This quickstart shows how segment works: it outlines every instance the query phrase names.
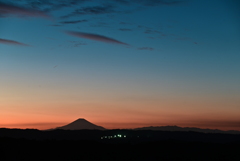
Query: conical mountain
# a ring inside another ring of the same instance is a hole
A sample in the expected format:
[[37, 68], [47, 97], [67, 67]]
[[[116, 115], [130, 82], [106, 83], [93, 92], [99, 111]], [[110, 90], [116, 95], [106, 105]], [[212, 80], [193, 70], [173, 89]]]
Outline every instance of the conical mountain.
[[96, 130], [104, 130], [106, 129], [100, 126], [98, 126], [82, 118], [80, 118], [76, 120], [71, 123], [61, 127], [57, 127], [56, 129], [71, 130], [81, 130], [85, 129]]

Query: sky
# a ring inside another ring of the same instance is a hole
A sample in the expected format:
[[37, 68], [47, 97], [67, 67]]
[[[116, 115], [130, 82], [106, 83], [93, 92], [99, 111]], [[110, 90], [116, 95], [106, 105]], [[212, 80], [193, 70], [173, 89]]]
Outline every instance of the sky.
[[47, 129], [65, 125], [79, 118], [83, 118], [95, 124], [109, 129], [124, 128], [134, 128], [148, 126], [168, 126], [194, 127], [227, 130], [240, 130], [240, 1], [234, 0], [113, 0], [0, 0], [0, 127], [13, 128], [26, 128]]

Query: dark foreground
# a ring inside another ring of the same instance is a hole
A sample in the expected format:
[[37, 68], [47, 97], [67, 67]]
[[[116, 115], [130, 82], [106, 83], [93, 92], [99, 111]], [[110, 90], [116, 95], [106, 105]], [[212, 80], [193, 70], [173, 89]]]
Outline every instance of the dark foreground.
[[152, 161], [156, 160], [163, 161], [189, 161], [240, 161], [240, 135], [222, 134], [207, 134], [192, 132], [165, 132], [143, 131], [114, 130], [102, 131], [85, 130], [81, 131], [65, 131], [61, 130], [44, 132], [36, 130], [18, 130], [0, 129], [0, 161], [19, 160], [29, 160], [33, 161], [40, 160], [54, 160], [59, 161], [63, 160], [70, 161], [80, 160], [78, 161], [92, 160], [97, 161], [101, 160], [122, 161], [128, 160], [137, 161]]

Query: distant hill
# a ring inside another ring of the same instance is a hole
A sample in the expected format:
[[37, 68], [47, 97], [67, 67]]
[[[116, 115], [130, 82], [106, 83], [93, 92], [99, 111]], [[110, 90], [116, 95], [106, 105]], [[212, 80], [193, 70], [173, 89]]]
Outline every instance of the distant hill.
[[133, 130], [146, 130], [163, 131], [187, 131], [185, 132], [191, 131], [195, 132], [210, 133], [218, 133], [235, 134], [240, 134], [240, 131], [231, 130], [229, 131], [224, 131], [216, 129], [204, 129], [192, 127], [186, 127], [170, 126], [152, 126], [148, 127], [136, 128]]
[[69, 130], [81, 130], [85, 129], [90, 130], [104, 130], [106, 129], [100, 126], [98, 126], [82, 118], [80, 118], [72, 122], [71, 123], [61, 127], [57, 127], [56, 129]]
[[[228, 134], [240, 134], [240, 131], [233, 130], [225, 131], [217, 129], [204, 129], [193, 127], [188, 127], [170, 126], [150, 126], [148, 127], [143, 127], [131, 129], [121, 129], [124, 130], [146, 130], [157, 131], [161, 131], [180, 132], [199, 132], [203, 133]], [[108, 130], [103, 127], [96, 125], [90, 122], [83, 118], [80, 118], [66, 125], [59, 127], [51, 129], [46, 130], [46, 131], [50, 130], [59, 130], [57, 129], [64, 130]], [[111, 129], [107, 129], [109, 130]]]

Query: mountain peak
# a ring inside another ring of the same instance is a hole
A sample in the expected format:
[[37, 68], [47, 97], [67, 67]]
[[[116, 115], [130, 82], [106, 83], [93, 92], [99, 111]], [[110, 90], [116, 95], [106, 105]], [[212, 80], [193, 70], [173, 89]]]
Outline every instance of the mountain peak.
[[56, 128], [58, 129], [71, 130], [77, 130], [88, 129], [95, 130], [93, 129], [98, 130], [102, 130], [106, 129], [100, 126], [98, 126], [90, 122], [83, 118], [80, 118], [72, 122], [71, 123], [61, 127]]
[[83, 122], [81, 121], [90, 122], [83, 118], [79, 118], [73, 122]]

